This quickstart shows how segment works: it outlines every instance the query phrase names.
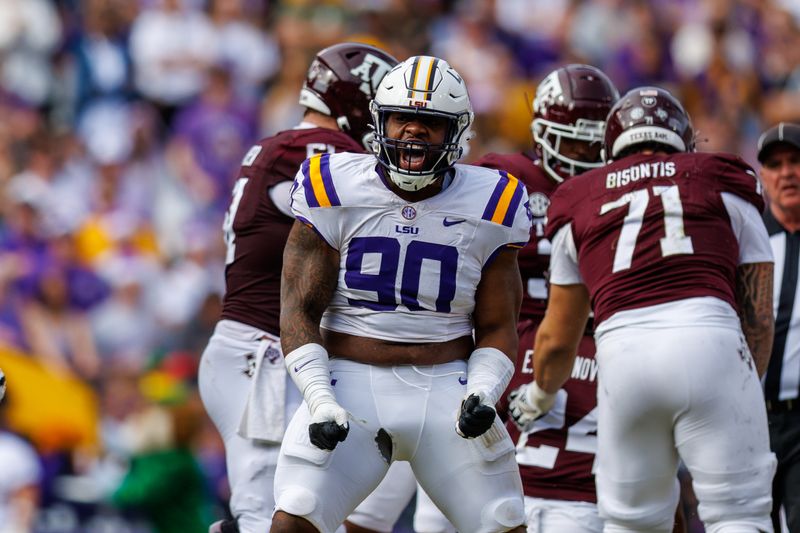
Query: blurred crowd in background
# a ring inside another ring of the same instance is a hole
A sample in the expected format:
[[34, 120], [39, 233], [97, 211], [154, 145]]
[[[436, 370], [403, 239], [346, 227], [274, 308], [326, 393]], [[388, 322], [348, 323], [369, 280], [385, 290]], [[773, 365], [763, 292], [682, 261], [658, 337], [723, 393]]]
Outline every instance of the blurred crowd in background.
[[[658, 84], [678, 94], [692, 117], [702, 151], [730, 150], [754, 164], [758, 133], [780, 120], [800, 120], [800, 1], [791, 0], [159, 0], [0, 0], [0, 364], [9, 379], [0, 421], [0, 532], [74, 533], [79, 532], [198, 533], [226, 512], [227, 489], [222, 445], [198, 401], [195, 383], [197, 363], [219, 314], [223, 284], [224, 247], [221, 225], [241, 158], [254, 141], [298, 124], [302, 116], [297, 96], [313, 53], [337, 41], [358, 40], [382, 47], [400, 59], [423, 52], [445, 58], [465, 78], [476, 114], [475, 135], [466, 163], [489, 151], [518, 151], [530, 146], [530, 102], [538, 80], [553, 67], [580, 61], [604, 69], [623, 92], [637, 85]], [[24, 526], [12, 530], [6, 525], [12, 517]]]

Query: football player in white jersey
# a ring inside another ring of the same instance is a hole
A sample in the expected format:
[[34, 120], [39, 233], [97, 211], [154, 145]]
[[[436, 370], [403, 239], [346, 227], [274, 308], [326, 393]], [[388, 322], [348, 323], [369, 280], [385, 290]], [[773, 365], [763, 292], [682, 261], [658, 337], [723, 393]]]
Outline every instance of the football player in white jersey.
[[276, 506], [271, 532], [332, 532], [378, 484], [394, 460], [409, 461], [421, 486], [461, 533], [525, 531], [522, 490], [513, 444], [493, 407], [511, 379], [517, 347], [516, 323], [522, 294], [516, 251], [528, 240], [531, 221], [524, 186], [507, 172], [455, 164], [463, 150], [473, 115], [463, 78], [442, 59], [417, 55], [396, 66], [379, 84], [371, 109], [376, 132], [373, 154], [324, 154], [308, 159], [297, 174], [292, 193], [292, 207], [296, 220], [286, 245], [281, 290], [281, 341], [288, 371], [305, 398], [288, 427], [278, 461], [275, 484]]

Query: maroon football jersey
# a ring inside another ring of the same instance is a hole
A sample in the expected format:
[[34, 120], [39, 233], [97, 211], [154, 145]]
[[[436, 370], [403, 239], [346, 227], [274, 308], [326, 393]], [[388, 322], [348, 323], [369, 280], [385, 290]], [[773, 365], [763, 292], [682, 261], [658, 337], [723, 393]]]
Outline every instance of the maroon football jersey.
[[[532, 431], [523, 435], [509, 417], [506, 426], [512, 438], [517, 444], [517, 458], [525, 495], [540, 498], [560, 500], [596, 502], [595, 483], [593, 468], [596, 450], [596, 412], [597, 364], [594, 357], [595, 345], [592, 336], [584, 336], [578, 348], [578, 354], [571, 376], [564, 384], [550, 413], [535, 422]], [[533, 380], [533, 347], [537, 326], [532, 320], [526, 320], [518, 325], [520, 347], [515, 372], [507, 392]], [[497, 410], [503, 415], [507, 411], [506, 394]]]
[[233, 320], [279, 335], [280, 280], [284, 247], [294, 220], [277, 209], [269, 195], [269, 190], [278, 183], [293, 180], [303, 161], [314, 153], [363, 152], [363, 147], [342, 131], [323, 128], [308, 128], [283, 131], [258, 143], [245, 156], [232, 193], [232, 200], [226, 217], [225, 228], [227, 248], [226, 265], [226, 290], [221, 318]]
[[765, 206], [755, 174], [745, 162], [733, 155], [706, 153], [681, 153], [669, 155], [633, 155], [566, 181], [553, 196], [548, 213], [547, 236], [552, 239], [558, 229], [570, 222], [579, 260], [579, 269], [591, 296], [596, 325], [617, 312], [693, 297], [712, 296], [728, 302], [736, 309], [735, 280], [739, 249], [721, 195], [722, 191], [732, 193], [751, 203], [761, 212]]
[[533, 319], [539, 321], [543, 318], [547, 302], [547, 291], [545, 281], [545, 273], [548, 269], [550, 256], [550, 242], [544, 237], [547, 209], [550, 202], [550, 197], [557, 185], [536, 162], [533, 155], [528, 153], [502, 154], [489, 153], [473, 163], [478, 166], [506, 171], [521, 180], [527, 189], [531, 212], [533, 217], [529, 243], [520, 250], [518, 259], [524, 290], [520, 314], [520, 319]]

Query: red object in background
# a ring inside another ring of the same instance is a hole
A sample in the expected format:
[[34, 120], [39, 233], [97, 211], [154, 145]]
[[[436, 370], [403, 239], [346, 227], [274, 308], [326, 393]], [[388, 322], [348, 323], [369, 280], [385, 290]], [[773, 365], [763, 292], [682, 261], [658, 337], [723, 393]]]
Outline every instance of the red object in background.
[[193, 354], [183, 351], [175, 351], [167, 354], [158, 366], [158, 370], [163, 372], [178, 380], [193, 380], [196, 378], [198, 369], [198, 360]]

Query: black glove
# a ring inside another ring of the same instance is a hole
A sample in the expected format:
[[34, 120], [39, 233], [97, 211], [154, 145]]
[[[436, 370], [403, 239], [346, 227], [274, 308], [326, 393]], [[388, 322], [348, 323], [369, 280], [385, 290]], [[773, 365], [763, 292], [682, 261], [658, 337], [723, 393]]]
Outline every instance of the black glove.
[[347, 412], [336, 403], [325, 403], [318, 407], [312, 416], [309, 426], [309, 435], [311, 443], [315, 446], [322, 449], [332, 451], [338, 443], [345, 440], [349, 431], [349, 424], [347, 420]]
[[475, 394], [470, 394], [466, 399], [462, 401], [461, 408], [456, 427], [457, 433], [464, 438], [474, 438], [481, 435], [490, 429], [494, 421], [496, 415], [496, 411], [492, 406], [486, 405], [481, 403], [481, 398]]
[[309, 436], [312, 444], [319, 448], [326, 450], [333, 450], [339, 442], [343, 442], [347, 437], [349, 430], [349, 425], [342, 426], [333, 421], [318, 423], [313, 423], [309, 425]]

